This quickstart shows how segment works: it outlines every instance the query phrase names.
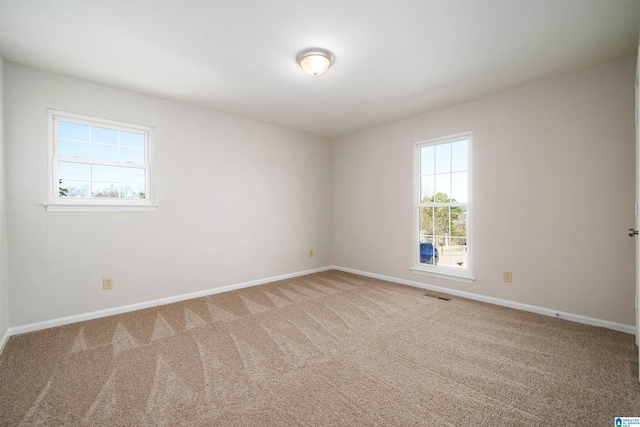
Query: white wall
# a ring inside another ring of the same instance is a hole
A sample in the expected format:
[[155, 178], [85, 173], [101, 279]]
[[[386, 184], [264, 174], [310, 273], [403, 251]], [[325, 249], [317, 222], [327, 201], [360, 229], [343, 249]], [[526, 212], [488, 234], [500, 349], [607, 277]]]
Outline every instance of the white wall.
[[[140, 302], [316, 268], [331, 264], [331, 148], [328, 140], [277, 127], [51, 73], [6, 62], [6, 134], [8, 173], [10, 324], [16, 326]], [[159, 209], [154, 213], [47, 213], [42, 205], [47, 196], [47, 108], [96, 116], [155, 127], [155, 194]], [[114, 277], [114, 291], [102, 291], [102, 277]], [[315, 258], [308, 258], [309, 249], [315, 249]]]
[[[335, 265], [445, 287], [634, 326], [635, 267], [634, 242], [625, 232], [634, 225], [634, 87], [635, 61], [633, 57], [406, 120], [382, 126], [335, 140], [332, 145], [334, 206], [333, 217], [333, 253]], [[460, 132], [473, 130], [475, 276], [475, 284], [465, 284], [411, 274], [413, 231], [413, 141]], [[502, 270], [513, 270], [513, 284], [502, 283]]]
[[7, 332], [9, 325], [9, 309], [8, 264], [7, 239], [7, 222], [5, 164], [5, 131], [4, 108], [4, 62], [2, 56], [0, 56], [0, 351], [1, 349], [1, 341]]
[[[630, 58], [344, 137], [332, 142], [293, 131], [5, 62], [5, 130], [6, 162], [7, 201], [9, 261], [7, 278], [6, 222], [0, 220], [0, 335], [6, 330], [8, 301], [11, 327], [331, 265], [336, 265], [485, 295], [630, 325], [634, 325], [634, 242], [624, 232], [634, 224], [634, 158], [633, 87], [636, 58]], [[156, 213], [47, 213], [42, 205], [47, 195], [47, 107], [56, 109], [155, 126], [156, 198], [160, 206]], [[411, 274], [413, 141], [468, 130], [474, 131], [474, 155], [476, 283], [468, 285]], [[115, 290], [103, 292], [100, 279], [114, 276]], [[514, 272], [514, 284], [501, 283], [503, 268]], [[315, 249], [315, 258], [307, 258], [308, 249]], [[0, 218], [4, 207], [0, 196]]]

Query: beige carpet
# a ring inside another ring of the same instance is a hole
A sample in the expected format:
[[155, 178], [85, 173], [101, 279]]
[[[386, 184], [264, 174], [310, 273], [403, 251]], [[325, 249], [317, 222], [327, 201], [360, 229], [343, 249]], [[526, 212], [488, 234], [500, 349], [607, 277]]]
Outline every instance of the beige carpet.
[[422, 290], [336, 271], [331, 271], [135, 312], [12, 337], [0, 359], [0, 425], [38, 425], [137, 426], [150, 425], [295, 426], [613, 426], [614, 416], [640, 416], [637, 351], [631, 335], [458, 298], [445, 301], [426, 296]]

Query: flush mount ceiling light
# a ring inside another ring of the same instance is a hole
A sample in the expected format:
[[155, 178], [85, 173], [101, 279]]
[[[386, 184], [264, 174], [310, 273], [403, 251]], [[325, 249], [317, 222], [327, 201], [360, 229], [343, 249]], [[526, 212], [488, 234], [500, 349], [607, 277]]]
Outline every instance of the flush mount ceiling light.
[[319, 48], [310, 48], [302, 51], [297, 55], [297, 61], [303, 70], [309, 74], [315, 76], [323, 74], [330, 66], [334, 60], [334, 56], [330, 52], [325, 49]]

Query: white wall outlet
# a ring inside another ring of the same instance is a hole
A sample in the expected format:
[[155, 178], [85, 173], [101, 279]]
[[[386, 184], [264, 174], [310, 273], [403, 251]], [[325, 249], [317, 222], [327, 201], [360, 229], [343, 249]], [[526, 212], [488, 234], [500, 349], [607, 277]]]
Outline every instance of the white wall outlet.
[[107, 278], [103, 278], [103, 290], [109, 290], [113, 289], [113, 278], [109, 278], [111, 277]]
[[309, 257], [312, 258], [314, 257], [314, 252], [313, 250], [309, 250]]

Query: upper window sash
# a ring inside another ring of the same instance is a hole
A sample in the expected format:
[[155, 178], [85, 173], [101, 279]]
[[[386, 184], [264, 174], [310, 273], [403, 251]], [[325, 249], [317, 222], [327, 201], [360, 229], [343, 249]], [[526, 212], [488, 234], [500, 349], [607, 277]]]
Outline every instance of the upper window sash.
[[[415, 142], [415, 175], [417, 179], [415, 187], [415, 191], [416, 203], [431, 203], [439, 205], [443, 205], [446, 203], [457, 203], [467, 204], [471, 202], [471, 150], [472, 136], [471, 132], [464, 132], [426, 140]], [[452, 144], [466, 140], [466, 155], [464, 164], [460, 164], [456, 157], [451, 154], [447, 154], [437, 161], [439, 156], [438, 149], [446, 144]], [[449, 201], [423, 201], [423, 180], [426, 177], [433, 177], [432, 187], [432, 194], [435, 195], [439, 192], [443, 192], [447, 194]], [[449, 178], [455, 174], [459, 179], [462, 174], [467, 174], [461, 187], [463, 189], [464, 197], [460, 197], [455, 190], [455, 186], [451, 181], [441, 189], [437, 178], [445, 176]], [[433, 147], [433, 164], [422, 163], [422, 148]]]

